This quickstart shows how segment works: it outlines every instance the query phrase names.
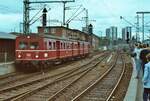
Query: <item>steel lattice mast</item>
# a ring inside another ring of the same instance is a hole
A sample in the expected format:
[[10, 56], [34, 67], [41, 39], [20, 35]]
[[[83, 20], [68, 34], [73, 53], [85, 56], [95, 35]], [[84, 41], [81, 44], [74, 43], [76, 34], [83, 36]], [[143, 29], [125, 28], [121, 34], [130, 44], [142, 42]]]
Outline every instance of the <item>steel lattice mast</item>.
[[23, 21], [24, 22], [23, 25], [24, 23], [23, 30], [24, 34], [29, 34], [30, 32], [30, 4], [43, 3], [63, 3], [64, 4], [63, 7], [64, 7], [63, 10], [63, 23], [65, 26], [65, 12], [66, 8], [65, 10], [66, 5], [65, 7], [66, 3], [71, 2], [75, 2], [75, 0], [71, 0], [61, 1], [32, 1], [30, 2], [29, 0], [25, 0], [23, 1], [24, 3], [24, 8]]

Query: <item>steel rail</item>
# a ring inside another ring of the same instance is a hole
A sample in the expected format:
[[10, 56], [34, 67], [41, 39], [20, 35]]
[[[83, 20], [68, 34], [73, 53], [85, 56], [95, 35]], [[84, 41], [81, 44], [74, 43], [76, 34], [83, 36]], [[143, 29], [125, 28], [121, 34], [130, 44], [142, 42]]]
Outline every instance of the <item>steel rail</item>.
[[[0, 88], [0, 93], [6, 91], [19, 87], [29, 84], [33, 83], [34, 82], [40, 81], [41, 80], [50, 78], [50, 76], [46, 76], [48, 77], [44, 77], [39, 79], [33, 80], [27, 83], [26, 82], [21, 84], [15, 85], [13, 87], [9, 87], [1, 89]], [[90, 61], [90, 62], [76, 68], [70, 69], [72, 70], [65, 71], [59, 74], [53, 75], [52, 74], [51, 78], [57, 76], [62, 75], [66, 73], [67, 76], [67, 73], [73, 73], [75, 71], [80, 69], [81, 68], [86, 66], [87, 65], [92, 63], [92, 61]], [[101, 55], [100, 56], [100, 57], [106, 55], [104, 54], [108, 54], [106, 53]], [[94, 59], [93, 61], [97, 59], [98, 58]]]
[[123, 57], [121, 58], [123, 62], [123, 69], [123, 70], [119, 79], [118, 80], [118, 81], [114, 88], [108, 97], [106, 101], [110, 101], [110, 100], [112, 96], [116, 90], [122, 79], [125, 72], [126, 65], [125, 61], [123, 61]]
[[108, 73], [113, 69], [116, 64], [118, 56], [117, 56], [114, 63], [104, 74], [91, 85], [82, 92], [72, 99], [71, 101], [75, 101], [79, 100], [81, 96], [82, 96], [87, 92], [94, 87], [95, 87], [95, 85], [101, 81], [105, 76], [107, 76]]
[[[48, 86], [53, 85], [51, 84], [67, 79], [65, 78], [69, 78], [72, 77], [67, 74], [66, 76], [68, 76], [63, 78], [61, 77], [59, 78], [54, 82], [43, 85], [42, 86], [28, 92], [24, 94], [13, 99], [12, 101], [18, 101], [24, 99], [25, 97], [34, 93], [37, 91], [38, 91]], [[80, 76], [75, 80], [79, 79], [81, 76], [82, 76], [86, 74], [86, 73], [92, 69], [92, 66], [87, 69], [83, 71], [81, 71], [80, 72], [74, 75], [80, 75], [78, 74], [81, 72], [82, 73], [83, 72], [83, 74], [80, 74], [82, 75]], [[99, 61], [102, 61], [105, 57], [106, 59], [106, 56], [104, 57]], [[72, 76], [74, 76], [73, 74]], [[73, 82], [75, 82], [74, 80]], [[97, 63], [96, 62], [96, 64], [97, 64]]]
[[10, 80], [6, 80], [10, 77], [6, 78], [5, 77], [6, 81], [2, 80], [2, 82], [0, 84], [0, 90], [3, 86], [4, 84], [5, 86], [10, 83], [19, 81], [24, 80], [37, 75], [39, 75], [43, 72], [35, 72], [37, 73], [25, 74], [15, 75], [10, 78], [14, 78]]
[[[123, 70], [119, 79], [118, 80], [117, 84], [116, 85], [108, 97], [106, 101], [110, 101], [110, 100], [112, 96], [116, 90], [119, 84], [122, 79], [123, 76], [125, 72], [126, 64], [124, 60], [123, 62]], [[121, 56], [122, 61], [123, 59], [123, 57]]]
[[[68, 76], [68, 74], [63, 76], [63, 77], [58, 78], [55, 81], [52, 81], [52, 82], [45, 84], [44, 85], [40, 86], [32, 90], [28, 90], [28, 91], [21, 93], [6, 99], [4, 101], [9, 101], [10, 99], [11, 101], [17, 101], [29, 95], [28, 94], [31, 94], [37, 91], [37, 90], [39, 90], [49, 85], [51, 85], [61, 81], [68, 78], [72, 77], [80, 74], [80, 72], [74, 74], [72, 74]], [[84, 72], [84, 71], [81, 71], [81, 72]], [[85, 70], [86, 71], [86, 70]]]
[[[23, 85], [17, 85], [17, 86], [14, 86], [14, 88], [11, 87], [6, 88], [0, 91], [0, 92], [3, 92], [3, 91], [8, 91], [12, 89], [17, 89], [17, 87], [21, 87], [26, 85], [29, 85], [32, 84], [33, 82], [38, 82], [39, 80], [38, 81], [34, 81], [29, 83], [25, 83]], [[71, 74], [72, 73], [74, 72], [74, 70], [79, 70], [82, 67], [86, 66], [86, 65], [90, 64], [93, 60], [91, 62], [84, 64], [85, 65], [79, 66], [78, 68], [75, 68], [71, 70], [70, 71], [69, 70], [65, 72], [66, 74], [64, 74], [64, 76], [68, 75], [69, 73]], [[26, 93], [26, 92], [29, 92], [31, 90], [23, 92], [16, 95], [15, 97], [19, 96]], [[45, 79], [48, 79], [49, 77], [40, 79], [40, 80], [45, 80]], [[100, 55], [100, 57], [103, 56], [107, 53]], [[14, 97], [8, 98], [9, 100]], [[96, 60], [95, 58], [94, 60]], [[56, 74], [59, 75], [59, 74]], [[54, 74], [53, 77], [54, 77]], [[69, 72], [68, 72], [69, 71]], [[63, 74], [63, 73], [62, 74]], [[56, 75], [55, 75], [56, 76]], [[57, 78], [58, 79], [58, 78]], [[6, 100], [7, 100], [7, 99]]]
[[17, 72], [12, 72], [14, 73], [10, 73], [3, 75], [0, 76], [0, 80], [8, 78], [12, 76], [18, 75]]
[[[53, 101], [53, 99], [55, 99], [55, 97], [61, 93], [66, 89], [74, 83], [76, 82], [85, 75], [91, 70], [94, 69], [98, 64], [101, 63], [107, 56], [102, 59], [102, 60], [97, 63], [95, 65], [93, 65], [93, 67], [89, 68], [89, 70], [79, 77], [81, 76], [74, 80], [71, 83], [67, 85], [66, 86], [57, 92], [53, 96], [50, 96], [46, 101]], [[94, 67], [94, 68], [93, 67]]]

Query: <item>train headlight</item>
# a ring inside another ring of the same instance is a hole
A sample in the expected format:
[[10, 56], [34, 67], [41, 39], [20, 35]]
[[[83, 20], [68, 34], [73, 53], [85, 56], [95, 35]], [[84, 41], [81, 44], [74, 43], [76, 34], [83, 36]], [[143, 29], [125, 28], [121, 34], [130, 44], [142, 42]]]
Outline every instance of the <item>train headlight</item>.
[[27, 36], [28, 40], [30, 37], [31, 36]]
[[36, 55], [35, 58], [39, 58], [39, 55]]
[[44, 56], [45, 58], [48, 57], [48, 53], [44, 53]]
[[18, 58], [21, 58], [21, 55], [19, 53]]

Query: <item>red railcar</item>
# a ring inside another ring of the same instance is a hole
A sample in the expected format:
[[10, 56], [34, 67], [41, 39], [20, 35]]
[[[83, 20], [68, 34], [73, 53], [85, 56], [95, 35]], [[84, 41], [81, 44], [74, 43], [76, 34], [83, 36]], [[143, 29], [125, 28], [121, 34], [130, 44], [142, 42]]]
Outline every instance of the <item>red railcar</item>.
[[47, 35], [21, 35], [16, 38], [16, 65], [25, 65], [26, 69], [27, 67], [27, 65], [32, 65], [36, 67], [40, 67], [40, 68], [45, 66], [49, 64], [50, 62], [63, 60], [64, 59], [72, 58], [84, 56], [88, 54], [89, 54], [89, 42], [75, 40], [65, 39], [59, 37]]

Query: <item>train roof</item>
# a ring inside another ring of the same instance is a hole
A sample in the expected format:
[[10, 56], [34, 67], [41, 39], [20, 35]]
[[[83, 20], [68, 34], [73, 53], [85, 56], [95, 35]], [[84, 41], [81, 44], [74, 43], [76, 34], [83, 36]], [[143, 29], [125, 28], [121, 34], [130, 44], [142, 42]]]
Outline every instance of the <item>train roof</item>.
[[16, 38], [16, 36], [9, 33], [1, 32], [0, 33], [0, 39], [8, 39], [15, 40]]
[[[68, 41], [80, 41], [81, 42], [85, 40], [81, 40], [69, 39], [57, 36], [46, 34], [27, 34], [29, 35], [21, 34], [23, 35], [19, 35], [18, 37], [23, 36], [24, 37], [31, 36], [35, 37], [33, 36], [38, 37], [48, 38], [61, 40]], [[86, 40], [86, 42], [87, 42], [87, 41]]]

